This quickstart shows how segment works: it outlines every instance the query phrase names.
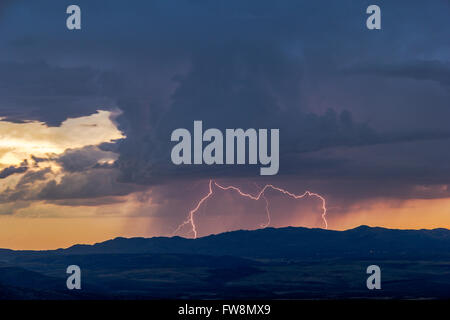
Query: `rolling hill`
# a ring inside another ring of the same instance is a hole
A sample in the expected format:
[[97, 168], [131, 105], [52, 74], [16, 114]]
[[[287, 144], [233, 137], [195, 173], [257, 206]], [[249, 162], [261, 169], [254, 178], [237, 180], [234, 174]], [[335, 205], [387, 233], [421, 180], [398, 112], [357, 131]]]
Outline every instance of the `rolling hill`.
[[[352, 230], [340, 231], [288, 227], [277, 229], [271, 228], [249, 231], [234, 231], [196, 239], [155, 237], [151, 238], [117, 238], [92, 245], [77, 245], [64, 249], [45, 251], [17, 251], [0, 249], [0, 298], [5, 299], [105, 299], [203, 298], [327, 299], [344, 298], [450, 298], [450, 230], [444, 229], [424, 230], [396, 230], [361, 226]], [[82, 291], [68, 291], [65, 286], [67, 265], [78, 264], [82, 271]], [[366, 288], [366, 267], [372, 264], [379, 265], [382, 271], [382, 290], [371, 291]]]

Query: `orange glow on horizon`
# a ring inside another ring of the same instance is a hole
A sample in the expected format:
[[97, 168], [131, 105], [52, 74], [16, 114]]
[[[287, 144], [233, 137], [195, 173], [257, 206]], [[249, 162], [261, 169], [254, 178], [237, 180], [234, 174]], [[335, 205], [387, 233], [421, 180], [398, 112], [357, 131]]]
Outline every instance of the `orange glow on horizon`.
[[442, 199], [414, 199], [402, 201], [384, 200], [375, 201], [369, 205], [360, 205], [350, 208], [349, 212], [333, 220], [332, 224], [336, 230], [344, 230], [353, 228], [362, 225], [367, 225], [373, 227], [382, 227], [396, 229], [424, 229], [445, 228], [450, 229], [450, 198], [444, 198]]
[[[117, 210], [118, 214], [110, 216], [99, 214], [98, 207], [90, 212], [88, 207], [67, 207], [52, 205], [52, 211], [66, 212], [66, 216], [36, 216], [30, 217], [25, 214], [0, 216], [0, 248], [5, 248], [19, 250], [39, 250], [63, 248], [76, 244], [92, 244], [117, 237], [143, 237], [162, 236], [160, 226], [165, 222], [146, 216], [128, 215], [127, 211], [131, 207], [141, 210], [148, 210], [144, 208], [138, 209], [133, 201], [103, 207], [103, 210], [109, 211], [114, 205]], [[329, 229], [334, 230], [344, 230], [363, 225], [400, 229], [419, 229], [450, 228], [450, 198], [444, 199], [421, 200], [417, 199], [405, 201], [401, 203], [384, 200], [380, 200], [371, 204], [361, 204], [353, 207], [347, 214], [329, 216]], [[76, 216], [75, 212], [84, 212]], [[47, 205], [42, 205], [42, 210]]]

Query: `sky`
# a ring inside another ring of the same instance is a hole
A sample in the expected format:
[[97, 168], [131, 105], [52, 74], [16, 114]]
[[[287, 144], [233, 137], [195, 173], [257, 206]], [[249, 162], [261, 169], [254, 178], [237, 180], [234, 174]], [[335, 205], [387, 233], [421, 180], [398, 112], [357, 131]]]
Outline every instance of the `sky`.
[[[137, 0], [131, 3], [115, 0], [39, 1], [16, 0], [0, 2], [0, 247], [16, 249], [54, 249], [80, 243], [94, 243], [120, 236], [193, 236], [190, 223], [175, 231], [208, 192], [209, 179], [213, 179], [223, 186], [232, 185], [254, 195], [266, 184], [272, 184], [296, 194], [315, 192], [326, 199], [328, 229], [339, 230], [365, 225], [398, 228], [450, 228], [450, 36], [450, 1], [375, 1], [381, 9], [381, 30], [368, 30], [366, 8], [373, 2], [348, 0], [337, 1]], [[280, 132], [280, 169], [276, 176], [259, 176], [259, 165], [220, 166], [175, 166], [170, 159], [172, 131], [178, 128], [193, 130], [193, 120], [202, 120], [204, 128], [278, 128]], [[198, 236], [240, 229], [256, 229], [267, 224], [267, 202], [272, 227], [297, 226], [324, 228], [320, 198], [310, 197], [295, 200], [271, 189], [258, 202], [239, 196], [236, 192], [214, 188], [213, 193], [196, 213], [195, 220]], [[66, 27], [66, 8], [73, 3], [79, 5], [82, 13], [82, 30], [69, 31]]]

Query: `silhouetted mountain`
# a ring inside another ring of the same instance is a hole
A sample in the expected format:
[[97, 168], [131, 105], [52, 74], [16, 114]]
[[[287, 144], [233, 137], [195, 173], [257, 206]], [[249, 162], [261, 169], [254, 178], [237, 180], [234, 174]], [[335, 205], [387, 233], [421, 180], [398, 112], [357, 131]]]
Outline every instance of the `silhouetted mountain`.
[[[443, 229], [425, 230], [395, 230], [362, 226], [348, 231], [337, 231], [288, 227], [279, 229], [270, 228], [251, 231], [235, 231], [194, 239], [157, 237], [153, 238], [118, 238], [93, 245], [76, 245], [66, 249], [43, 251], [24, 251], [0, 250], [0, 298], [17, 299], [127, 299], [182, 298], [275, 298], [279, 299], [308, 298], [450, 298], [450, 230]], [[368, 290], [366, 286], [366, 267], [372, 264], [380, 265], [382, 272], [382, 290]], [[66, 267], [73, 264], [80, 266], [82, 273], [82, 290], [66, 290]]]
[[345, 231], [337, 231], [289, 227], [277, 229], [269, 228], [250, 231], [234, 231], [195, 239], [189, 239], [177, 237], [169, 238], [162, 237], [148, 238], [118, 238], [93, 245], [76, 245], [67, 249], [56, 251], [62, 254], [89, 254], [122, 253], [173, 253], [217, 255], [229, 255], [249, 257], [270, 258], [280, 257], [311, 258], [322, 256], [392, 257], [407, 256], [411, 257], [434, 256], [450, 256], [450, 230], [444, 229], [422, 230], [398, 230], [361, 226], [357, 228]]

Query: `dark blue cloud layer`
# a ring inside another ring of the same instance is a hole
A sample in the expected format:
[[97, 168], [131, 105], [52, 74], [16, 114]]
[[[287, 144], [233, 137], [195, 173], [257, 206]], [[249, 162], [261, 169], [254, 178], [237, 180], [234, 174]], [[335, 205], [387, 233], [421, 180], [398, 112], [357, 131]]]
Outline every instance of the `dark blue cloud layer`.
[[[362, 193], [388, 195], [404, 193], [416, 183], [431, 184], [448, 182], [446, 172], [450, 154], [447, 147], [449, 134], [445, 119], [449, 118], [448, 65], [450, 58], [450, 44], [448, 40], [450, 4], [443, 0], [425, 4], [421, 1], [381, 1], [377, 3], [382, 9], [382, 31], [368, 31], [365, 26], [367, 1], [203, 1], [199, 0], [141, 1], [126, 4], [122, 1], [76, 1], [82, 9], [82, 31], [71, 32], [65, 29], [65, 7], [71, 3], [64, 1], [19, 1], [0, 7], [0, 97], [0, 115], [16, 121], [37, 119], [56, 126], [66, 118], [89, 114], [100, 108], [120, 108], [124, 113], [116, 120], [127, 137], [115, 147], [121, 156], [115, 165], [120, 171], [119, 181], [143, 184], [163, 183], [182, 177], [197, 179], [212, 176], [256, 176], [257, 167], [174, 167], [170, 162], [170, 132], [179, 127], [191, 128], [194, 120], [203, 120], [205, 127], [230, 128], [280, 128], [281, 146], [280, 177], [314, 180], [333, 180], [332, 185], [326, 191], [331, 193], [342, 180], [355, 182]], [[391, 150], [393, 143], [407, 149], [408, 160]], [[393, 188], [381, 188], [394, 175], [397, 179]], [[424, 149], [433, 168], [424, 169]], [[381, 158], [373, 161], [374, 153]]]

